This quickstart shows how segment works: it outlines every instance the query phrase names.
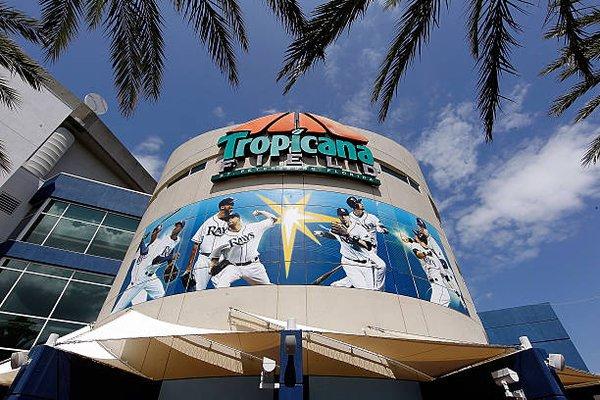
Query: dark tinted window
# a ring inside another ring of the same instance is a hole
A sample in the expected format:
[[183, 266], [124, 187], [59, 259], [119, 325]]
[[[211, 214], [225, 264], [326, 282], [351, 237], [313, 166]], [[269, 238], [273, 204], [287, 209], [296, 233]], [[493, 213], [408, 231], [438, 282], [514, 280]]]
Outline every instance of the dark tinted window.
[[25, 273], [7, 298], [1, 309], [3, 311], [9, 311], [17, 313], [34, 315], [46, 317], [54, 306], [67, 282], [66, 280], [53, 278]]
[[102, 305], [108, 294], [109, 287], [94, 285], [76, 282], [70, 282], [65, 292], [51, 318], [71, 320], [75, 321], [92, 322], [96, 319]]
[[35, 318], [11, 315], [0, 313], [0, 346], [21, 349], [28, 349], [33, 343], [43, 326], [44, 320]]

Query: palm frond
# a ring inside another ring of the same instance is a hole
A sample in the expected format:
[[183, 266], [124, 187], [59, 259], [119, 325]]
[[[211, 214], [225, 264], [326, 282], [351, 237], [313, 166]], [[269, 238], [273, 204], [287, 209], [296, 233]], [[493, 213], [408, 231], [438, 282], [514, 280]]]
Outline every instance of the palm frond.
[[41, 43], [42, 39], [40, 29], [40, 25], [36, 19], [29, 17], [18, 10], [7, 6], [3, 3], [0, 3], [0, 30], [8, 35], [13, 34], [17, 34], [29, 41], [35, 43]]
[[107, 4], [107, 0], [87, 0], [85, 8], [85, 17], [86, 21], [91, 30], [97, 28], [102, 21]]
[[297, 36], [303, 33], [306, 27], [306, 20], [301, 8], [296, 0], [266, 0], [267, 4], [271, 9], [275, 16], [279, 18], [287, 32]]
[[592, 164], [596, 164], [600, 159], [600, 135], [591, 142], [588, 148], [581, 161], [584, 166], [588, 166]]
[[138, 0], [139, 19], [140, 29], [139, 45], [142, 58], [140, 68], [141, 72], [142, 86], [145, 97], [154, 100], [159, 99], [162, 82], [162, 78], [164, 66], [164, 41], [162, 31], [163, 24], [159, 9], [156, 0]]
[[384, 7], [385, 10], [388, 10], [396, 7], [399, 6], [402, 0], [385, 0]]
[[121, 111], [126, 116], [131, 115], [137, 103], [140, 90], [142, 89], [142, 72], [141, 68], [143, 56], [140, 41], [141, 37], [140, 20], [137, 15], [139, 11], [134, 0], [119, 0], [111, 2], [106, 21], [106, 30], [111, 40], [110, 53], [115, 83], [117, 87], [117, 96]]
[[277, 76], [277, 82], [285, 78], [284, 93], [288, 92], [302, 75], [308, 71], [317, 61], [325, 59], [325, 49], [336, 40], [343, 31], [350, 28], [352, 24], [357, 18], [362, 17], [372, 0], [331, 0], [326, 3], [318, 6], [311, 15], [311, 19], [307, 22], [305, 31], [292, 42], [287, 49], [284, 64]]
[[493, 129], [497, 111], [500, 107], [500, 103], [503, 97], [500, 92], [500, 79], [503, 74], [516, 74], [516, 71], [510, 59], [510, 55], [513, 48], [519, 45], [513, 35], [514, 32], [520, 32], [520, 27], [513, 17], [514, 11], [525, 12], [521, 5], [529, 4], [524, 1], [516, 2], [512, 0], [489, 0], [483, 15], [479, 41], [480, 41], [478, 92], [478, 100], [477, 105], [484, 127], [486, 141], [491, 141], [493, 137]]
[[42, 14], [41, 19], [47, 59], [54, 61], [59, 57], [76, 35], [78, 30], [79, 18], [82, 11], [82, 0], [40, 0], [40, 4], [42, 8]]
[[177, 11], [181, 13], [188, 21], [196, 33], [203, 44], [207, 45], [209, 54], [222, 73], [227, 73], [230, 84], [237, 85], [239, 82], [237, 67], [237, 61], [232, 40], [232, 36], [228, 22], [213, 6], [210, 0], [174, 0], [174, 4]]
[[[559, 52], [559, 57], [540, 71], [540, 75], [548, 75], [563, 68], [559, 75], [559, 79], [563, 81], [575, 74], [578, 70], [577, 66], [574, 61], [568, 47], [563, 47]], [[600, 33], [597, 33], [587, 38], [583, 41], [584, 51], [585, 55], [591, 62], [600, 60]]]
[[579, 122], [585, 119], [590, 115], [597, 109], [600, 104], [600, 95], [588, 101], [577, 113], [575, 120], [577, 122]]
[[5, 105], [7, 107], [13, 109], [20, 104], [20, 96], [16, 90], [9, 86], [8, 81], [4, 77], [0, 77], [0, 103]]
[[249, 46], [249, 42], [245, 28], [245, 24], [242, 12], [238, 4], [237, 0], [219, 0], [220, 6], [235, 36], [241, 47], [245, 51], [247, 51]]
[[441, 0], [413, 0], [404, 12], [398, 24], [398, 31], [379, 70], [374, 86], [371, 100], [375, 102], [382, 98], [378, 117], [380, 122], [386, 119], [391, 101], [394, 97], [400, 80], [414, 59], [415, 55], [420, 52], [421, 47], [428, 41], [432, 27], [438, 24]]
[[580, 11], [576, 6], [581, 2], [578, 0], [549, 0], [548, 13], [549, 16], [554, 16], [556, 23], [554, 27], [551, 31], [546, 33], [546, 38], [559, 36], [563, 38], [565, 42], [565, 46], [569, 49], [569, 54], [581, 75], [589, 80], [593, 79], [593, 71], [590, 61], [585, 54], [585, 50], [584, 41], [587, 37], [582, 25], [578, 19], [581, 15]]
[[[4, 142], [0, 139], [0, 171], [1, 169], [3, 174], [9, 172], [11, 168], [11, 162], [6, 149]], [[2, 87], [3, 83], [0, 83], [0, 98], [2, 97], [2, 93], [3, 89]]]
[[477, 59], [479, 55], [479, 32], [480, 20], [483, 4], [483, 0], [471, 0], [469, 6], [468, 29], [468, 35], [471, 53], [474, 58]]
[[24, 53], [18, 45], [10, 39], [4, 35], [0, 34], [0, 65], [6, 68], [13, 74], [17, 75], [35, 89], [39, 90], [40, 86], [45, 80], [45, 73], [42, 67], [34, 60]]
[[590, 81], [588, 80], [583, 80], [575, 85], [566, 93], [555, 99], [549, 111], [550, 115], [559, 116], [572, 105], [572, 104], [600, 82], [600, 76], [597, 76]]

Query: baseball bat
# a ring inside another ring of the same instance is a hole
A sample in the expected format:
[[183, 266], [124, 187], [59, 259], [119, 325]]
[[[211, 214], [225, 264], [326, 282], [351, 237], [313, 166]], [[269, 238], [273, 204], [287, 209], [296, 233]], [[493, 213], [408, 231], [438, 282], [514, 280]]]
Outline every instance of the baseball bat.
[[319, 285], [324, 281], [327, 279], [341, 268], [342, 268], [342, 265], [339, 265], [337, 266], [331, 270], [323, 274], [314, 280], [311, 284], [314, 285]]

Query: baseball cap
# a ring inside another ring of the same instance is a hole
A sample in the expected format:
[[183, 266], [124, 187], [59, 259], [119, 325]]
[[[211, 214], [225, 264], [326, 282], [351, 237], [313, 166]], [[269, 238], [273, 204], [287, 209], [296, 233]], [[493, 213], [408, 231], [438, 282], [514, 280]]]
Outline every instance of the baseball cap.
[[222, 200], [218, 203], [219, 208], [226, 205], [234, 205], [234, 199], [230, 197], [228, 197]]
[[354, 209], [357, 205], [358, 203], [362, 203], [362, 199], [360, 199], [354, 196], [350, 196], [346, 201], [347, 205]]
[[183, 220], [175, 222], [174, 226], [175, 225], [178, 225], [179, 224], [182, 228], [185, 227], [185, 222], [186, 221]]
[[337, 208], [337, 215], [340, 216], [348, 216], [349, 214], [348, 210], [344, 208]]
[[237, 213], [233, 213], [229, 214], [229, 215], [225, 217], [225, 220], [228, 220], [234, 218], [240, 218], [240, 215]]
[[422, 219], [417, 217], [416, 219], [416, 223], [419, 227], [426, 228], [426, 224], [425, 223]]

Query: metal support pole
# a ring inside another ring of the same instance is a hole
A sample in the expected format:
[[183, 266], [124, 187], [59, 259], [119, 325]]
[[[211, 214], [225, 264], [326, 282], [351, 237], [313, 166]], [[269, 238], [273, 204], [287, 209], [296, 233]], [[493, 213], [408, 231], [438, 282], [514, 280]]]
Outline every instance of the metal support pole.
[[[302, 343], [302, 330], [285, 330], [281, 331], [280, 342], [280, 375], [279, 380], [280, 384], [279, 391], [279, 400], [303, 400], [303, 376]], [[288, 326], [293, 325], [288, 323]]]

